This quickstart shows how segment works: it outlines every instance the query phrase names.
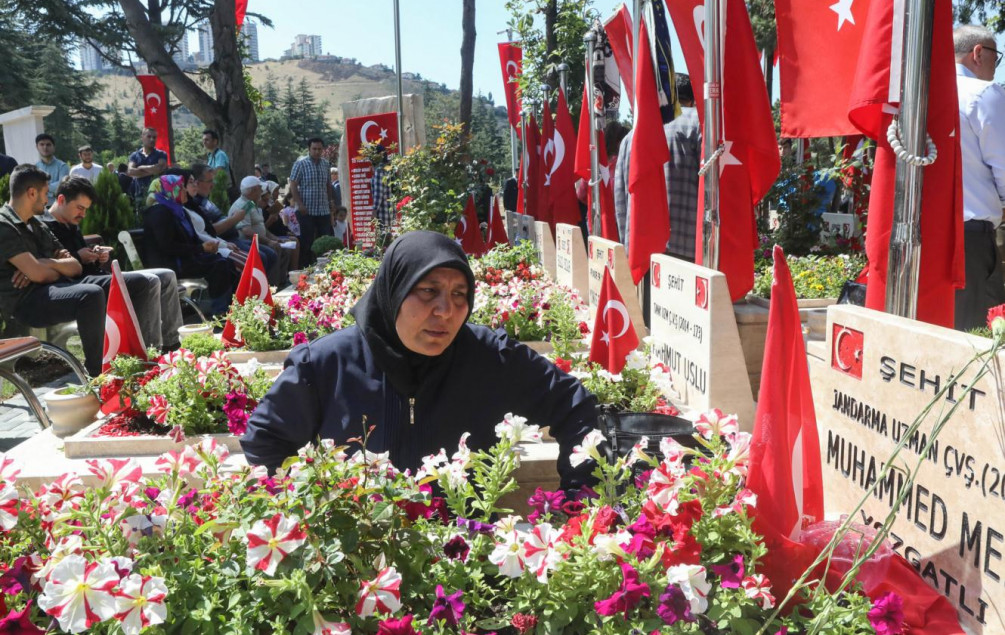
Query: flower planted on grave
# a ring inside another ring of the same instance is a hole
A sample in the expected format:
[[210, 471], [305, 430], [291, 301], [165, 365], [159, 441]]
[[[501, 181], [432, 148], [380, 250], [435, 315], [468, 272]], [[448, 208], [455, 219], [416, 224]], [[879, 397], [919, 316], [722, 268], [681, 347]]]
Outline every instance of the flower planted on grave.
[[[869, 633], [871, 620], [896, 629], [896, 600], [875, 604], [850, 587], [820, 620], [820, 600], [810, 599], [788, 615], [773, 616], [773, 584], [759, 568], [766, 549], [751, 527], [757, 502], [744, 487], [746, 436], [725, 425], [695, 440], [703, 455], [664, 440], [662, 462], [654, 458], [643, 442], [630, 456], [609, 463], [598, 450], [604, 439], [592, 432], [572, 454], [575, 464], [595, 470], [596, 491], [570, 503], [562, 493], [541, 493], [533, 519], [515, 518], [499, 507], [500, 496], [515, 489], [512, 472], [522, 459], [521, 444], [541, 439], [537, 428], [510, 414], [497, 427], [498, 444], [485, 452], [465, 447], [427, 457], [417, 474], [401, 473], [382, 455], [325, 441], [305, 447], [272, 477], [261, 469], [230, 465], [227, 450], [210, 439], [160, 457], [158, 477], [143, 478], [136, 462], [97, 460], [88, 463], [99, 484], [85, 489], [78, 477], [63, 477], [33, 492], [17, 483], [17, 470], [0, 457], [0, 619], [27, 632], [47, 626], [58, 632], [149, 632], [448, 633], [755, 633]], [[642, 479], [631, 475], [633, 462], [648, 471]], [[431, 492], [434, 481], [443, 497]]]
[[662, 363], [654, 363], [650, 360], [648, 338], [642, 349], [634, 351], [627, 356], [625, 365], [620, 373], [614, 374], [604, 369], [602, 365], [590, 362], [583, 356], [568, 358], [557, 357], [554, 362], [563, 370], [578, 378], [588, 390], [596, 396], [602, 411], [612, 413], [651, 413], [677, 416], [679, 412], [666, 397], [674, 392], [669, 369]]
[[[865, 265], [864, 256], [855, 254], [844, 254], [835, 256], [786, 256], [791, 271], [793, 283], [798, 299], [817, 299], [838, 298], [845, 282], [856, 279]], [[765, 298], [770, 298], [773, 277], [770, 257], [763, 262], [755, 277], [753, 294]]]

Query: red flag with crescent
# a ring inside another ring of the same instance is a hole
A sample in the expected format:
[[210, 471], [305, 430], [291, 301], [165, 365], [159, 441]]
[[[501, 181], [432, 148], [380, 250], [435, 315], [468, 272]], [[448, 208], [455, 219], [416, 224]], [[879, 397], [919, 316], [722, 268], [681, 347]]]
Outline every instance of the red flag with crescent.
[[550, 181], [550, 202], [551, 212], [549, 220], [553, 233], [557, 223], [564, 223], [578, 225], [581, 219], [581, 214], [575, 188], [574, 163], [577, 149], [576, 131], [573, 125], [564, 91], [559, 89], [555, 123], [550, 144], [546, 144], [546, 165], [550, 164], [548, 177]]
[[[600, 235], [606, 239], [620, 242], [614, 205], [612, 170], [609, 165], [603, 130], [597, 130], [597, 147], [599, 174], [601, 222]], [[593, 233], [592, 200], [594, 190], [590, 186], [591, 175], [590, 140], [590, 108], [588, 88], [584, 87], [580, 116], [576, 149], [575, 174], [587, 182], [587, 207], [590, 211], [587, 215], [589, 232]]]
[[169, 135], [170, 121], [169, 107], [166, 87], [157, 75], [136, 75], [142, 86], [144, 98], [144, 126], [154, 129], [157, 133], [156, 148], [168, 154], [168, 163], [171, 164], [170, 141]]
[[146, 360], [145, 347], [135, 311], [117, 260], [112, 260], [112, 277], [108, 295], [105, 322], [105, 330], [102, 363], [102, 372], [106, 372], [110, 367], [110, 362], [118, 355], [131, 355]]
[[[254, 298], [262, 301], [270, 307], [274, 305], [266, 273], [259, 254], [257, 234], [253, 239], [241, 277], [234, 296], [233, 303], [242, 304], [249, 298]], [[243, 345], [243, 341], [237, 337], [236, 329], [228, 318], [222, 333], [222, 340], [226, 346], [238, 347]]]
[[625, 365], [627, 356], [639, 346], [640, 341], [628, 314], [628, 310], [618, 289], [614, 282], [609, 268], [605, 267], [604, 277], [598, 302], [589, 357], [590, 362], [601, 364], [608, 371], [615, 374], [619, 373]]
[[538, 146], [539, 162], [538, 161], [539, 173], [538, 203], [534, 215], [537, 220], [546, 222], [550, 225], [554, 225], [552, 210], [552, 170], [556, 156], [554, 150], [555, 146], [554, 133], [555, 128], [550, 105], [550, 100], [545, 100], [542, 113], [541, 130]]
[[633, 53], [634, 49], [632, 20], [627, 7], [623, 2], [615, 13], [603, 25], [623, 84], [625, 88], [625, 96], [630, 104], [634, 104], [633, 69]]
[[508, 120], [511, 126], [520, 134], [520, 123], [521, 101], [518, 83], [518, 79], [522, 71], [522, 50], [518, 43], [507, 42], [498, 44], [499, 55], [501, 64], [507, 110]]
[[508, 237], [499, 204], [497, 200], [493, 200], [489, 212], [488, 230], [485, 244], [486, 251], [498, 245], [508, 243]]
[[235, 0], [235, 23], [238, 31], [240, 31], [244, 21], [248, 6], [250, 0]]
[[475, 206], [474, 196], [470, 194], [462, 216], [455, 229], [455, 237], [465, 253], [470, 255], [479, 256], [483, 254], [486, 250], [480, 229]]

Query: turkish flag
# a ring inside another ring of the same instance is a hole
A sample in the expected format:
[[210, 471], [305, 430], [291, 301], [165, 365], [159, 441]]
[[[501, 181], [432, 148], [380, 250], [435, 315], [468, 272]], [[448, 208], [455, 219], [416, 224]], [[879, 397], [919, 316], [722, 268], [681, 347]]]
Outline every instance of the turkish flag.
[[539, 157], [539, 183], [537, 211], [534, 215], [537, 220], [548, 222], [550, 226], [554, 225], [552, 214], [552, 197], [551, 178], [556, 156], [554, 134], [555, 128], [550, 106], [550, 100], [546, 99], [543, 107], [540, 136], [538, 145]]
[[156, 148], [168, 154], [168, 164], [171, 164], [170, 143], [169, 135], [170, 125], [170, 117], [167, 91], [165, 86], [157, 75], [137, 75], [137, 79], [140, 81], [144, 96], [144, 126], [154, 129], [157, 133]]
[[470, 255], [479, 256], [485, 252], [485, 245], [481, 233], [475, 207], [475, 201], [473, 195], [470, 194], [462, 216], [455, 229], [455, 237], [465, 253]]
[[604, 29], [623, 83], [625, 88], [625, 95], [629, 102], [634, 104], [633, 63], [633, 53], [634, 49], [632, 20], [627, 7], [623, 2], [616, 11], [604, 24]]
[[[260, 300], [270, 307], [274, 305], [266, 273], [259, 254], [257, 234], [254, 238], [234, 296], [233, 303], [242, 304], [249, 298], [254, 298]], [[228, 318], [220, 338], [229, 347], [239, 347], [243, 345], [243, 341], [237, 337], [235, 328]]]
[[[732, 301], [741, 300], [754, 285], [754, 250], [758, 244], [754, 208], [769, 190], [780, 170], [780, 159], [771, 110], [748, 15], [743, 0], [726, 0], [726, 12], [722, 27], [723, 46], [721, 95], [723, 112], [722, 141], [725, 150], [718, 160], [720, 208], [719, 270], [726, 275]], [[670, 0], [669, 7], [683, 50], [693, 86], [704, 86], [704, 51], [698, 29], [705, 27], [696, 19], [703, 9], [703, 0]], [[696, 263], [702, 264], [704, 242], [702, 217], [704, 202], [700, 196], [696, 236]], [[699, 105], [699, 117], [704, 125], [704, 109]], [[699, 192], [704, 192], [704, 178], [699, 179]]]
[[102, 367], [103, 373], [109, 370], [111, 361], [119, 355], [131, 355], [147, 361], [145, 347], [134, 308], [129, 295], [118, 261], [112, 259], [112, 277], [107, 300]]
[[[932, 40], [927, 131], [938, 151], [937, 161], [923, 170], [920, 268], [918, 289], [917, 320], [951, 328], [954, 324], [955, 289], [965, 286], [961, 161], [959, 142], [959, 113], [952, 35], [952, 8], [950, 0], [936, 0]], [[848, 116], [859, 130], [877, 142], [869, 205], [866, 246], [869, 267], [866, 306], [880, 311], [885, 310], [887, 271], [894, 206], [896, 158], [886, 139], [887, 128], [899, 103], [902, 39], [900, 24], [904, 9], [903, 0], [872, 2], [867, 19]]]
[[796, 0], [776, 0], [781, 109], [781, 132], [783, 137], [822, 137], [855, 134], [858, 130], [848, 119], [847, 103], [852, 91], [870, 0], [809, 3]]
[[651, 255], [664, 253], [670, 233], [668, 202], [664, 168], [670, 157], [662, 122], [656, 87], [656, 79], [646, 26], [643, 21], [639, 31], [639, 57], [634, 84], [636, 88], [634, 113], [635, 121], [630, 158], [628, 189], [630, 193], [629, 230], [630, 239], [628, 259], [633, 279], [637, 285], [642, 280], [649, 268]]
[[762, 374], [751, 446], [751, 459], [746, 485], [758, 496], [755, 523], [760, 534], [770, 533], [797, 540], [805, 518], [807, 524], [823, 520], [824, 512], [821, 460], [814, 406], [797, 301], [790, 271], [781, 247], [776, 245], [773, 252], [773, 278]]
[[497, 200], [494, 200], [490, 207], [489, 214], [488, 230], [487, 234], [485, 247], [486, 251], [498, 245], [508, 243], [508, 237], [500, 209]]
[[639, 346], [640, 341], [628, 314], [628, 310], [618, 289], [613, 280], [609, 268], [605, 267], [604, 277], [598, 302], [589, 357], [589, 361], [600, 364], [608, 371], [615, 374], [619, 373], [625, 365], [627, 355]]
[[520, 122], [521, 101], [517, 81], [522, 71], [522, 48], [516, 43], [507, 43], [498, 43], [499, 54], [503, 78], [508, 120], [519, 136]]
[[524, 194], [524, 206], [522, 213], [534, 216], [537, 220], [544, 220], [541, 215], [547, 212], [539, 209], [543, 187], [543, 171], [539, 145], [541, 137], [535, 118], [531, 114], [526, 126], [526, 134], [524, 158], [524, 182], [526, 190]]
[[235, 23], [238, 31], [240, 30], [243, 24], [249, 3], [249, 0], [235, 0]]
[[704, 55], [705, 46], [704, 39], [704, 0], [666, 0], [667, 7], [683, 52], [688, 73], [693, 89], [696, 107], [699, 117], [703, 123], [704, 111], [703, 101]]
[[573, 126], [564, 91], [559, 89], [555, 121], [551, 141], [545, 147], [545, 164], [551, 163], [547, 177], [550, 183], [550, 212], [549, 222], [554, 233], [556, 223], [565, 223], [577, 226], [581, 219], [581, 214], [575, 188], [576, 179], [574, 165], [577, 149], [576, 131]]
[[[607, 155], [603, 130], [597, 130], [597, 146], [601, 203], [601, 222], [600, 235], [605, 239], [620, 241], [617, 227], [613, 194], [613, 181]], [[589, 231], [593, 234], [593, 189], [589, 185], [591, 181], [590, 134], [590, 108], [588, 88], [584, 86], [576, 150], [575, 174], [587, 182], [587, 205], [589, 212], [587, 216]]]

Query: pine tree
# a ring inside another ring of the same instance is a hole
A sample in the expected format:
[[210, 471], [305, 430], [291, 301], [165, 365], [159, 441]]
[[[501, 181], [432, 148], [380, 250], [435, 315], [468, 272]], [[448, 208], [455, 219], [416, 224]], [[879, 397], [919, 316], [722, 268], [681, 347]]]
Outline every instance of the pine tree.
[[226, 170], [216, 170], [214, 181], [214, 185], [209, 197], [210, 201], [219, 208], [222, 212], [227, 213], [230, 208], [230, 200], [227, 192], [229, 184], [229, 177]]
[[[136, 218], [132, 202], [128, 196], [122, 192], [117, 175], [102, 169], [95, 183], [97, 197], [79, 226], [83, 234], [101, 234], [104, 243], [120, 251], [118, 236], [119, 232], [134, 227]], [[123, 263], [127, 261], [122, 253], [116, 253]]]
[[110, 117], [106, 118], [108, 133], [108, 144], [107, 149], [111, 150], [113, 156], [128, 156], [136, 147], [139, 136], [139, 131], [136, 125], [125, 118], [118, 102], [116, 100], [108, 110]]

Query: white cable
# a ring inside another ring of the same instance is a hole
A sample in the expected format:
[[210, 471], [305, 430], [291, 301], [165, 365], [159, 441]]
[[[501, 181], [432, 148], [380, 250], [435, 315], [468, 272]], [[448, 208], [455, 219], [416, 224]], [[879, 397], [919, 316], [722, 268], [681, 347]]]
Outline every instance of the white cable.
[[708, 160], [704, 162], [698, 172], [699, 177], [704, 175], [707, 171], [725, 151], [725, 145], [721, 143]]

